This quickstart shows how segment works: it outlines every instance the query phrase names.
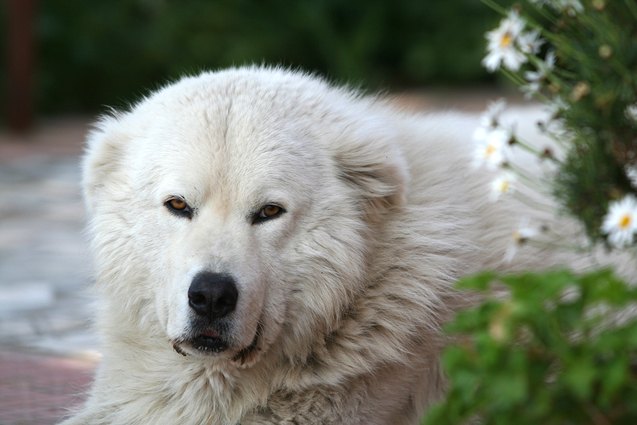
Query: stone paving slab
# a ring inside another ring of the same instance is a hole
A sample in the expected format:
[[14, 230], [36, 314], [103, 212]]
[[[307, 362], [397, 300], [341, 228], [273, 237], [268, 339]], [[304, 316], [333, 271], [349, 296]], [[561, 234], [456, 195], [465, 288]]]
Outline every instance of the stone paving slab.
[[0, 425], [49, 425], [57, 423], [73, 409], [78, 407], [84, 399], [83, 395], [91, 382], [96, 359], [92, 358], [75, 358], [51, 356], [44, 356], [7, 351], [0, 351]]
[[84, 214], [80, 195], [78, 157], [74, 156], [55, 158], [43, 156], [32, 156], [0, 164], [0, 222], [0, 345], [31, 347], [47, 351], [71, 353], [77, 351], [94, 349], [94, 345], [83, 347], [65, 346], [65, 336], [83, 332], [90, 335], [90, 327], [87, 318], [91, 316], [89, 285], [91, 278], [87, 241], [83, 234]]

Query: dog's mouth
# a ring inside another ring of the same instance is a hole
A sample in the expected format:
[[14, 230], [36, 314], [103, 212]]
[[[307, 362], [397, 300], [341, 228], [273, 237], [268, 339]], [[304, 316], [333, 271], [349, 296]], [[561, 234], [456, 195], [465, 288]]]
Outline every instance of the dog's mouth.
[[[184, 356], [191, 354], [214, 355], [227, 351], [230, 347], [228, 341], [223, 337], [221, 333], [213, 329], [207, 329], [192, 338], [173, 341], [173, 347], [176, 352]], [[259, 344], [262, 333], [262, 324], [259, 322], [252, 342], [247, 346], [239, 351], [232, 357], [232, 361], [242, 367], [247, 367], [255, 362], [261, 349]]]
[[227, 350], [229, 346], [227, 341], [217, 329], [208, 328], [194, 334], [194, 336], [185, 338], [177, 339], [172, 341], [173, 347], [176, 352], [184, 356], [191, 354], [213, 355]]
[[221, 337], [220, 333], [214, 330], [210, 329], [205, 331], [198, 335], [190, 341], [191, 347], [199, 352], [206, 353], [218, 353], [224, 351], [228, 348], [228, 344], [225, 339]]

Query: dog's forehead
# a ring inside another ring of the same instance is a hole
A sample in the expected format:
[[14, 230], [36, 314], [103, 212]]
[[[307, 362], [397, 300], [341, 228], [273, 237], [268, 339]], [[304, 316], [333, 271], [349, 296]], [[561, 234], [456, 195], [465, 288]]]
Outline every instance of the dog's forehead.
[[[293, 133], [304, 133], [302, 121], [298, 119], [300, 106], [304, 101], [291, 93], [282, 93], [282, 88], [278, 84], [250, 80], [246, 81], [219, 81], [200, 78], [193, 81], [185, 81], [160, 92], [148, 100], [140, 112], [144, 115], [156, 117], [150, 124], [148, 130], [152, 135], [155, 143], [166, 145], [175, 144], [187, 149], [189, 144], [194, 144], [199, 150], [209, 146], [212, 150], [241, 148], [251, 144], [256, 148], [279, 137], [295, 137]], [[279, 142], [278, 147], [284, 147]]]
[[246, 74], [206, 74], [196, 77], [184, 79], [155, 93], [147, 102], [156, 105], [158, 108], [182, 118], [198, 114], [206, 114], [208, 119], [215, 121], [224, 119], [228, 116], [232, 116], [233, 112], [240, 111], [240, 115], [233, 117], [250, 121], [275, 120], [302, 112], [304, 104], [312, 103], [312, 110], [320, 106], [316, 101], [327, 87], [317, 86], [317, 82], [305, 80], [292, 75], [275, 77], [279, 74]]
[[295, 148], [297, 144], [312, 137], [317, 127], [316, 122], [329, 113], [322, 110], [324, 93], [327, 88], [303, 79], [298, 80], [289, 75], [279, 78], [266, 78], [249, 73], [236, 75], [232, 74], [226, 78], [214, 74], [186, 80], [168, 87], [148, 100], [143, 115], [156, 117], [150, 128], [154, 136], [167, 144], [193, 144], [199, 149], [208, 146], [213, 150], [226, 149], [231, 152], [234, 148], [244, 155], [246, 150], [264, 154], [273, 149]]
[[245, 166], [250, 169], [255, 167], [264, 168], [288, 167], [291, 160], [302, 163], [306, 160], [318, 155], [314, 141], [297, 125], [297, 121], [259, 111], [251, 105], [228, 104], [220, 108], [218, 104], [201, 103], [197, 105], [189, 105], [188, 110], [164, 115], [148, 131], [144, 136], [144, 150], [148, 151], [145, 157], [174, 166], [181, 164], [190, 167], [201, 166], [208, 169], [233, 168], [238, 171]]
[[135, 165], [139, 172], [157, 180], [163, 186], [188, 189], [195, 187], [202, 192], [222, 190], [238, 192], [247, 188], [262, 188], [298, 185], [310, 178], [315, 179], [325, 163], [325, 155], [299, 119], [295, 119], [291, 109], [272, 107], [272, 101], [277, 96], [273, 92], [269, 102], [263, 102], [265, 90], [242, 92], [204, 84], [173, 96], [153, 98], [146, 109], [155, 109], [154, 117], [141, 136], [140, 153], [131, 156], [143, 159]]

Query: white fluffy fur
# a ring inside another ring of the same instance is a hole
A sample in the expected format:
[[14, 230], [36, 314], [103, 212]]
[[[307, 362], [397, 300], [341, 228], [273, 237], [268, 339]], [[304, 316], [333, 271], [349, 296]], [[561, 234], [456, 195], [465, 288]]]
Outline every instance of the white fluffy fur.
[[[508, 270], [545, 267], [561, 260], [554, 253], [525, 247], [511, 264], [504, 261], [511, 233], [523, 214], [532, 218], [534, 213], [515, 201], [490, 202], [488, 193], [491, 176], [471, 166], [471, 133], [478, 123], [474, 117], [455, 114], [415, 116], [398, 111], [378, 99], [362, 97], [307, 75], [278, 69], [240, 68], [186, 78], [149, 96], [129, 111], [104, 118], [90, 135], [84, 165], [84, 185], [95, 257], [100, 305], [97, 324], [103, 338], [103, 359], [86, 406], [64, 424], [223, 424], [416, 424], [427, 405], [440, 396], [445, 387], [437, 359], [444, 342], [440, 326], [468, 301], [451, 288], [458, 277], [485, 269]], [[209, 357], [194, 352], [182, 357], [171, 346], [188, 325], [187, 290], [194, 273], [205, 269], [235, 275], [240, 293], [230, 332], [232, 343], [227, 351]], [[288, 213], [260, 225], [252, 225], [247, 217], [255, 208], [273, 201], [284, 206]], [[172, 216], [162, 204], [171, 195], [183, 196], [196, 211], [193, 220]], [[231, 358], [252, 341], [260, 325], [259, 350], [241, 363]]]

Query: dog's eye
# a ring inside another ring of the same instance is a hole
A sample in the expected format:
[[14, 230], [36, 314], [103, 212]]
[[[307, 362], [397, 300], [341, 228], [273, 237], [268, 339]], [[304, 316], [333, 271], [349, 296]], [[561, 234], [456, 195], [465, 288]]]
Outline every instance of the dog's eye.
[[252, 220], [252, 224], [256, 224], [279, 217], [286, 212], [285, 209], [277, 205], [269, 204], [264, 206], [254, 215]]
[[170, 197], [164, 204], [169, 211], [174, 214], [181, 217], [192, 218], [192, 210], [190, 206], [186, 202], [183, 198], [179, 197]]

